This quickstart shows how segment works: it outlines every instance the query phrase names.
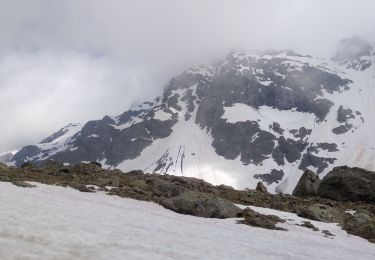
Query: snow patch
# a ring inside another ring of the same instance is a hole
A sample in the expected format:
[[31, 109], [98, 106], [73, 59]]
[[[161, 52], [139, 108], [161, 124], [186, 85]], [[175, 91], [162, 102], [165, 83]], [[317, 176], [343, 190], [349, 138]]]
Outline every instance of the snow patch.
[[[348, 235], [334, 224], [311, 222], [322, 229], [327, 229], [335, 235], [332, 239], [324, 237], [319, 232], [287, 223], [288, 231], [267, 230], [236, 223], [237, 219], [209, 219], [177, 214], [151, 202], [146, 202], [106, 195], [100, 192], [94, 193], [84, 193], [68, 188], [38, 184], [36, 188], [30, 189], [19, 188], [9, 183], [0, 183], [0, 203], [1, 219], [0, 232], [0, 259], [216, 259], [299, 259], [340, 259], [344, 260], [359, 259], [374, 259], [375, 251], [374, 245], [361, 238]], [[258, 208], [256, 210], [265, 213], [277, 214], [283, 218], [302, 220], [290, 213]]]

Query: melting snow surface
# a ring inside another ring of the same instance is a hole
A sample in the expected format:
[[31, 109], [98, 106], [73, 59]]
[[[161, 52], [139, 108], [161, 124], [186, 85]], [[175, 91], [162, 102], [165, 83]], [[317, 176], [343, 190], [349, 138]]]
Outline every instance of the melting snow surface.
[[328, 230], [335, 235], [333, 239], [324, 237], [321, 232], [317, 232], [293, 224], [293, 222], [299, 223], [303, 220], [290, 213], [261, 208], [252, 208], [262, 213], [278, 215], [289, 220], [281, 225], [289, 231], [276, 231], [236, 224], [236, 219], [207, 219], [177, 214], [153, 203], [121, 198], [100, 193], [82, 193], [72, 189], [39, 184], [33, 189], [16, 187], [9, 183], [0, 183], [0, 259], [201, 259], [341, 259], [375, 259], [375, 246], [363, 239], [348, 235], [334, 224], [311, 222], [318, 227]]

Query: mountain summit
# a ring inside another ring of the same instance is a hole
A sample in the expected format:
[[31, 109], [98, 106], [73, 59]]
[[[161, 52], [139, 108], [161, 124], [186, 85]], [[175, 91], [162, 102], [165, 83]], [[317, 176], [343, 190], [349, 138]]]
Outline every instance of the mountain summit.
[[49, 159], [60, 160], [70, 164], [84, 161], [98, 161], [108, 167], [116, 167], [125, 171], [140, 169], [152, 173], [181, 175], [201, 178], [211, 183], [231, 185], [237, 188], [254, 188], [259, 181], [263, 181], [271, 191], [291, 192], [306, 167], [324, 176], [335, 165], [348, 164], [374, 170], [374, 152], [375, 142], [372, 136], [373, 132], [375, 76], [373, 48], [356, 38], [343, 41], [337, 54], [331, 61], [302, 55], [290, 51], [242, 52], [232, 52], [223, 60], [212, 65], [192, 68], [173, 78], [160, 96], [137, 106], [116, 117], [105, 116], [102, 120], [89, 121], [85, 124], [71, 124], [63, 128], [38, 144], [26, 146], [14, 156], [14, 163], [18, 166], [27, 161], [39, 164]]

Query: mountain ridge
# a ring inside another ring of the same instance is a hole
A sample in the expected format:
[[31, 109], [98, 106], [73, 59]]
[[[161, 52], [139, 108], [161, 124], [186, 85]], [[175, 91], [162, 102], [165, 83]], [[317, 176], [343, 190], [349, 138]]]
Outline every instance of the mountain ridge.
[[[38, 164], [48, 159], [61, 160], [72, 164], [84, 161], [99, 161], [107, 167], [120, 169], [126, 171], [137, 169], [160, 174], [166, 173], [200, 178], [215, 184], [225, 184], [240, 188], [254, 188], [259, 180], [264, 181], [271, 191], [291, 192], [304, 169], [308, 168], [323, 175], [335, 165], [344, 162], [373, 170], [372, 157], [360, 155], [373, 150], [375, 145], [362, 138], [370, 135], [364, 128], [371, 125], [372, 104], [374, 71], [373, 63], [374, 57], [354, 54], [346, 61], [334, 59], [326, 60], [298, 54], [291, 51], [268, 51], [255, 53], [232, 52], [221, 62], [189, 69], [171, 80], [161, 96], [133, 108], [116, 117], [105, 116], [102, 120], [90, 121], [83, 125], [77, 124], [69, 125], [36, 145], [26, 146], [14, 156], [14, 164], [18, 166], [27, 160]], [[355, 156], [349, 160], [349, 150], [355, 151]], [[359, 66], [358, 60], [367, 61]]]

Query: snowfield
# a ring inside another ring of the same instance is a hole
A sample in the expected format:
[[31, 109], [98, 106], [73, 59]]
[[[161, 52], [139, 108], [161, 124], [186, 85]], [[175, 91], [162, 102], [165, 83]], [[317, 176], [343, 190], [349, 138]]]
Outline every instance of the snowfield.
[[207, 219], [177, 214], [153, 203], [121, 198], [100, 193], [82, 193], [72, 189], [38, 184], [36, 188], [29, 189], [17, 187], [9, 183], [0, 183], [0, 259], [375, 259], [375, 245], [361, 238], [349, 235], [336, 225], [311, 221], [321, 230], [326, 229], [335, 235], [333, 238], [327, 238], [320, 232], [294, 225], [304, 220], [294, 214], [261, 208], [251, 207], [262, 213], [278, 215], [283, 218], [288, 219], [286, 223], [278, 224], [289, 231], [276, 231], [236, 224], [236, 219]]

